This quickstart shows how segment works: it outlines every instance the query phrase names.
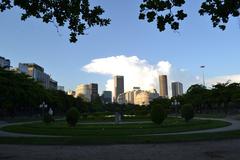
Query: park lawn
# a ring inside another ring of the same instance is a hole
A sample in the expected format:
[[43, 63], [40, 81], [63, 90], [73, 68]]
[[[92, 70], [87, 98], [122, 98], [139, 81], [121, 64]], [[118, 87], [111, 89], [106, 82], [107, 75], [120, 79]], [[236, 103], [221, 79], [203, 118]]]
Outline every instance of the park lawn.
[[31, 123], [29, 124], [15, 125], [3, 127], [2, 130], [10, 132], [21, 133], [33, 134], [42, 135], [67, 136], [71, 136], [77, 138], [93, 139], [97, 137], [101, 139], [104, 138], [110, 139], [116, 137], [120, 137], [120, 139], [126, 137], [130, 136], [151, 134], [168, 133], [199, 130], [206, 129], [223, 127], [231, 124], [222, 121], [208, 120], [197, 120], [195, 119], [187, 123], [183, 119], [175, 118], [170, 117], [166, 119], [163, 124], [159, 125], [150, 122], [148, 123], [121, 124], [117, 125], [113, 124], [79, 124], [75, 127], [70, 127], [63, 121], [57, 121], [51, 124], [46, 125], [46, 124], [39, 122]]
[[195, 117], [204, 118], [225, 118], [226, 116], [226, 114], [222, 113], [217, 113], [219, 114], [215, 113], [216, 114], [212, 113], [214, 114], [195, 114]]
[[108, 137], [110, 136], [104, 137], [0, 137], [0, 144], [15, 144], [36, 145], [102, 145], [123, 144], [155, 144], [160, 143], [181, 142], [202, 141], [211, 141], [215, 140], [232, 139], [240, 138], [240, 130], [236, 131], [221, 132], [215, 133], [200, 133], [196, 134], [176, 135], [152, 136], [118, 136]]

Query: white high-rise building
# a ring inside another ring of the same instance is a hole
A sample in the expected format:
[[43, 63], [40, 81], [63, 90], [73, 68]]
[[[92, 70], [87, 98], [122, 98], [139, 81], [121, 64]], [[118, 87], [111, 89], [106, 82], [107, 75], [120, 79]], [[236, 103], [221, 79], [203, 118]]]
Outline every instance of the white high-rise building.
[[140, 87], [139, 89], [135, 89], [135, 90], [123, 93], [121, 93], [118, 97], [117, 102], [120, 104], [131, 104], [142, 105], [140, 106], [145, 105], [145, 106], [149, 105], [152, 100], [159, 97], [159, 95], [156, 90], [156, 89], [150, 91], [146, 91], [140, 90]]
[[86, 84], [81, 84], [77, 86], [76, 91], [75, 97], [82, 97], [85, 101], [90, 102], [91, 100], [91, 92], [90, 85]]

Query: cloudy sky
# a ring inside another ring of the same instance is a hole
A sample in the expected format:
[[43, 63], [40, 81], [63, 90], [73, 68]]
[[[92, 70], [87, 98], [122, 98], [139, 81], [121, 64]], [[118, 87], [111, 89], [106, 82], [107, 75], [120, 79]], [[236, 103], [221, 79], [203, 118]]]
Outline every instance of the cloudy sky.
[[225, 82], [229, 80], [240, 82], [240, 24], [239, 18], [231, 18], [226, 30], [223, 32], [218, 29], [212, 28], [209, 17], [200, 17], [197, 12], [200, 6], [201, 1], [191, 1], [187, 2], [185, 9], [189, 16], [181, 25], [181, 29], [176, 33], [168, 28], [165, 32], [161, 33], [157, 30], [155, 23], [150, 24], [138, 20], [139, 5], [141, 1], [119, 1], [91, 0], [92, 4], [97, 4], [102, 5], [106, 12], [103, 16], [112, 18], [111, 26], [91, 29], [87, 30], [87, 35], [79, 37], [79, 41], [75, 44], [68, 43], [68, 30], [61, 27], [58, 33], [54, 25], [48, 24], [44, 24], [35, 19], [31, 19], [24, 22], [20, 21], [20, 10], [16, 9], [8, 12], [0, 13], [1, 26], [0, 27], [0, 55], [10, 59], [13, 66], [17, 66], [19, 62], [34, 62], [44, 67], [47, 72], [62, 85], [67, 89], [75, 89], [78, 84], [95, 82], [99, 84], [100, 92], [106, 89], [111, 89], [112, 85], [112, 76], [118, 74], [124, 75], [126, 90], [130, 89], [134, 86], [139, 86], [146, 89], [154, 87], [158, 88], [156, 75], [164, 73], [169, 75], [169, 83], [172, 81], [179, 81], [183, 82], [185, 90], [192, 84], [198, 83], [202, 83], [202, 71], [199, 66], [203, 65], [207, 66], [204, 70], [208, 86], [217, 82]]

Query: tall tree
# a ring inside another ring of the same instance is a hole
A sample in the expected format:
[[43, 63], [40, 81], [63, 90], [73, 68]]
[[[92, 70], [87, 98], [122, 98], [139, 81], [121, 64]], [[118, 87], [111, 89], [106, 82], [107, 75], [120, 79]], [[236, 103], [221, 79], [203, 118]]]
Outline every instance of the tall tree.
[[[173, 30], [178, 30], [180, 21], [184, 20], [187, 16], [187, 15], [182, 8], [186, 4], [185, 0], [143, 0], [143, 2], [140, 6], [140, 10], [139, 19], [143, 19], [141, 20], [147, 19], [148, 22], [153, 22], [155, 19], [157, 22], [157, 27], [160, 31], [164, 31], [166, 27], [167, 24], [170, 25]], [[201, 5], [201, 6], [198, 12], [201, 16], [205, 15], [205, 14], [210, 16], [212, 21], [213, 27], [218, 27], [223, 30], [225, 30], [225, 29], [230, 17], [238, 17], [240, 14], [240, 0], [204, 0]]]
[[200, 112], [201, 114], [202, 110], [202, 109], [205, 105], [207, 100], [208, 94], [208, 89], [206, 89], [206, 87], [202, 85], [197, 84], [190, 86], [186, 93], [185, 97], [187, 102], [192, 104], [195, 109], [196, 110]]
[[[25, 20], [30, 17], [34, 17], [40, 19], [44, 22], [47, 23], [51, 22], [56, 24], [56, 26], [63, 26], [68, 22], [68, 28], [70, 31], [70, 42], [77, 42], [77, 35], [84, 35], [86, 29], [95, 26], [106, 26], [110, 23], [110, 19], [106, 18], [100, 18], [104, 11], [100, 6], [94, 6], [91, 10], [89, 0], [0, 0], [0, 12], [11, 9], [15, 7], [21, 8], [23, 12], [21, 16], [21, 20]], [[150, 23], [156, 21], [158, 30], [163, 32], [166, 28], [166, 25], [170, 25], [172, 30], [178, 30], [180, 25], [180, 21], [184, 20], [187, 16], [187, 12], [186, 14], [182, 7], [186, 4], [185, 0], [143, 0], [140, 6], [140, 10], [139, 19], [143, 20], [146, 19]], [[198, 12], [201, 16], [206, 15], [210, 15], [213, 27], [218, 27], [223, 30], [225, 29], [230, 17], [239, 17], [240, 13], [240, 0], [203, 0], [202, 4]]]
[[68, 22], [68, 28], [70, 31], [70, 39], [69, 37], [70, 42], [77, 42], [77, 35], [84, 35], [85, 33], [84, 31], [89, 28], [95, 26], [106, 26], [110, 23], [110, 19], [105, 19], [100, 17], [105, 11], [99, 6], [94, 6], [91, 10], [89, 0], [0, 0], [0, 12], [11, 9], [14, 7], [17, 7], [23, 10], [23, 12], [21, 16], [21, 20], [25, 20], [30, 17], [34, 17], [40, 19], [45, 23], [51, 22], [59, 26], [63, 26]]

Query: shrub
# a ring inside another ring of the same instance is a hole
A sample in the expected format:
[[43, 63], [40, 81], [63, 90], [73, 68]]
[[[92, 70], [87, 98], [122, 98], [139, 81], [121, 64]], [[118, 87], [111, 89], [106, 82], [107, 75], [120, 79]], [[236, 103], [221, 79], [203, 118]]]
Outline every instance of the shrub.
[[66, 120], [68, 124], [72, 127], [76, 126], [77, 123], [79, 119], [80, 114], [77, 108], [73, 107], [69, 109], [66, 114]]
[[151, 118], [153, 122], [157, 124], [161, 124], [165, 119], [166, 117], [167, 119], [167, 111], [165, 107], [159, 104], [153, 104], [151, 107]]
[[47, 124], [52, 123], [50, 122], [54, 122], [54, 120], [53, 116], [49, 115], [50, 114], [45, 114], [43, 118], [43, 122]]
[[190, 121], [194, 116], [194, 112], [193, 107], [191, 104], [186, 104], [182, 106], [181, 109], [181, 114], [182, 118], [184, 118], [186, 122]]

